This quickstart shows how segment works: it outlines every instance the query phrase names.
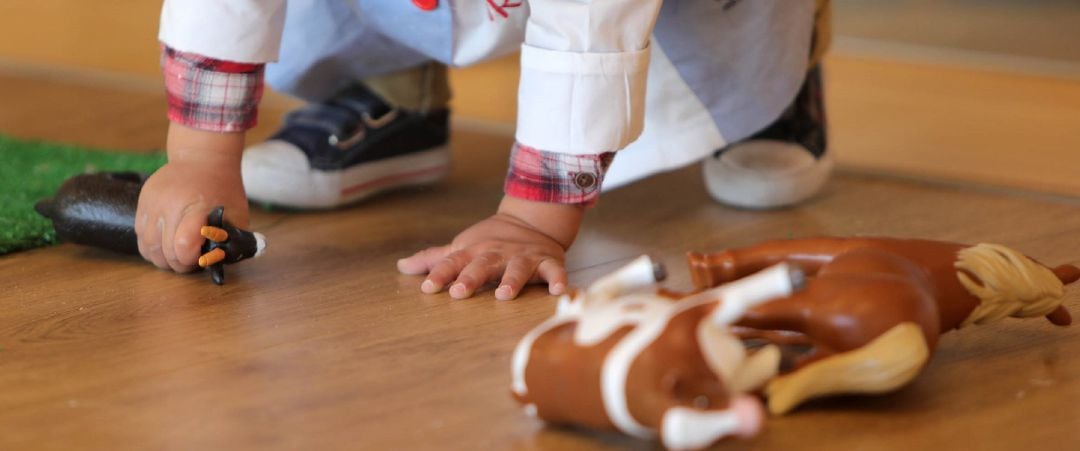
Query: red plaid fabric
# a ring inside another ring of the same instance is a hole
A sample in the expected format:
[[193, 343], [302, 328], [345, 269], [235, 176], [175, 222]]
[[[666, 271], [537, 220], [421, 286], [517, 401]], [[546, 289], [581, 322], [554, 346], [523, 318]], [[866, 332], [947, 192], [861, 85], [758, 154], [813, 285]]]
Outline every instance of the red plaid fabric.
[[504, 192], [513, 197], [528, 200], [577, 205], [592, 206], [598, 201], [603, 178], [614, 157], [614, 153], [610, 152], [594, 155], [574, 155], [539, 150], [516, 142], [511, 153], [509, 169], [504, 186]]
[[168, 116], [171, 121], [197, 129], [219, 132], [235, 132], [244, 131], [254, 127], [257, 121], [257, 107], [262, 95], [264, 64], [249, 64], [218, 60], [192, 53], [182, 52], [163, 46], [162, 65], [169, 107]]

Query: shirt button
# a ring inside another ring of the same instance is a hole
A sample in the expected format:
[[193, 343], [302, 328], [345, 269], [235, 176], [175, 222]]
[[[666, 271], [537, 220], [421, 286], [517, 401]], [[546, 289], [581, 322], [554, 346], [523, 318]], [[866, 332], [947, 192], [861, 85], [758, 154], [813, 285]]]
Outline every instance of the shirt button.
[[597, 177], [594, 173], [583, 172], [575, 175], [574, 178], [574, 182], [577, 187], [583, 190], [588, 190], [594, 187], [597, 182]]

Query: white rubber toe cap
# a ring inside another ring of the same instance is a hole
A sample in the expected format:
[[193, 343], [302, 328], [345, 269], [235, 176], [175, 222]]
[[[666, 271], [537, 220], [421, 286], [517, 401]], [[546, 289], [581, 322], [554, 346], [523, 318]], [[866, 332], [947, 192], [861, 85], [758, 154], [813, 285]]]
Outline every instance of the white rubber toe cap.
[[772, 140], [753, 140], [731, 146], [718, 157], [706, 158], [703, 163], [704, 178], [708, 192], [716, 201], [735, 207], [755, 209], [768, 209], [794, 205], [807, 199], [819, 192], [828, 178], [832, 168], [832, 162], [828, 154], [817, 160], [803, 147], [789, 142]]
[[333, 174], [312, 170], [305, 154], [298, 148], [289, 142], [278, 140], [271, 140], [246, 148], [242, 161], [242, 176], [246, 192], [249, 198], [256, 201], [297, 208], [326, 208], [334, 206], [338, 202], [339, 194], [335, 186], [323, 179], [332, 178]]
[[306, 172], [310, 168], [305, 154], [301, 150], [291, 143], [280, 140], [269, 140], [244, 149], [243, 162], [245, 168], [255, 170], [293, 170]]

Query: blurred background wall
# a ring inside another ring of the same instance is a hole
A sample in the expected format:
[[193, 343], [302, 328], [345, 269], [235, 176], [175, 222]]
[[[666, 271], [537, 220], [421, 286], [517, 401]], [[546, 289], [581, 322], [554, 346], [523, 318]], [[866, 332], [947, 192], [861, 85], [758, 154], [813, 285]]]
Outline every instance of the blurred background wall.
[[[134, 84], [141, 82], [157, 83], [160, 79], [158, 43], [156, 39], [161, 2], [153, 0], [1, 0], [0, 5], [0, 65], [19, 66], [60, 73], [74, 71], [91, 72], [95, 75], [115, 75], [128, 79]], [[516, 58], [510, 57], [454, 73], [456, 113], [463, 117], [508, 124], [513, 122], [517, 80]]]

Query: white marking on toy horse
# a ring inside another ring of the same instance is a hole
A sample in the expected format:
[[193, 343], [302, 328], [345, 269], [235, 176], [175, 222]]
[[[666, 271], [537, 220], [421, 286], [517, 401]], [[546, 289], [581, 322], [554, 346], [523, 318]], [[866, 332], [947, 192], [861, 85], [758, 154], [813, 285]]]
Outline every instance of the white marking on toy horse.
[[663, 272], [647, 254], [637, 258], [621, 268], [591, 284], [587, 291], [586, 301], [591, 302], [601, 302], [610, 300], [635, 290], [652, 286], [664, 276]]
[[[642, 255], [614, 272], [599, 279], [586, 292], [579, 292], [573, 297], [566, 295], [561, 296], [557, 302], [556, 315], [530, 331], [519, 343], [514, 352], [512, 359], [512, 390], [523, 397], [527, 392], [527, 385], [525, 381], [525, 370], [528, 363], [532, 347], [537, 338], [553, 328], [576, 320], [579, 323], [575, 331], [575, 343], [581, 346], [587, 346], [599, 343], [620, 327], [630, 324], [634, 325], [639, 322], [642, 315], [652, 312], [655, 308], [647, 305], [639, 311], [634, 307], [622, 307], [622, 302], [614, 303], [612, 299], [628, 292], [650, 286], [658, 281], [657, 276], [662, 274], [649, 256]], [[641, 303], [648, 304], [654, 299], [642, 298], [635, 306]]]
[[778, 374], [781, 354], [778, 347], [771, 344], [765, 346], [752, 353], [747, 352], [741, 340], [731, 332], [727, 325], [718, 325], [711, 321], [701, 321], [698, 326], [696, 336], [700, 351], [708, 367], [716, 374], [720, 375], [730, 393], [742, 393], [758, 389]]
[[568, 295], [564, 295], [559, 298], [557, 303], [555, 316], [579, 316], [584, 305], [580, 299], [575, 300]]
[[530, 358], [532, 348], [536, 340], [542, 335], [553, 329], [562, 325], [577, 320], [573, 317], [568, 315], [566, 316], [553, 316], [530, 331], [526, 335], [518, 344], [514, 351], [512, 358], [512, 391], [520, 396], [525, 396], [528, 392], [527, 385], [525, 379], [525, 371]]
[[655, 434], [652, 430], [636, 421], [629, 411], [625, 385], [632, 362], [664, 332], [670, 319], [688, 309], [720, 299], [721, 305], [720, 314], [712, 316], [723, 324], [730, 318], [732, 322], [739, 317], [749, 308], [764, 301], [791, 293], [801, 277], [801, 273], [793, 272], [789, 265], [782, 263], [754, 274], [713, 289], [699, 293], [669, 306], [666, 314], [661, 313], [645, 319], [616, 345], [606, 357], [602, 368], [601, 387], [605, 409], [611, 422], [625, 433], [642, 438], [650, 438]]
[[739, 419], [735, 413], [729, 410], [708, 412], [684, 407], [673, 407], [664, 414], [661, 427], [664, 446], [670, 449], [698, 449], [706, 447], [721, 437], [728, 435], [739, 430], [740, 424]]
[[618, 298], [618, 302], [613, 302], [587, 307], [579, 317], [577, 327], [574, 334], [575, 345], [584, 346], [590, 346], [598, 344], [606, 339], [619, 329], [625, 326], [637, 326], [652, 318], [660, 316], [672, 308], [673, 302], [651, 294], [632, 294]]
[[720, 286], [710, 291], [717, 293], [722, 300], [720, 306], [713, 314], [713, 321], [718, 324], [731, 324], [738, 320], [749, 308], [778, 297], [791, 295], [795, 289], [803, 284], [804, 277], [802, 272], [785, 263], [779, 263], [756, 273], [751, 276]]
[[632, 331], [620, 340], [604, 359], [601, 375], [601, 391], [606, 413], [613, 424], [625, 433], [646, 439], [654, 437], [654, 431], [635, 420], [629, 410], [625, 384], [631, 366], [638, 356], [664, 332], [670, 319], [679, 313], [690, 308], [707, 303], [713, 300], [696, 296], [691, 299], [668, 305], [668, 311], [645, 319]]
[[735, 378], [737, 371], [746, 357], [746, 350], [741, 341], [731, 333], [726, 325], [719, 325], [707, 320], [699, 322], [695, 335], [702, 355], [709, 368], [727, 383]]

